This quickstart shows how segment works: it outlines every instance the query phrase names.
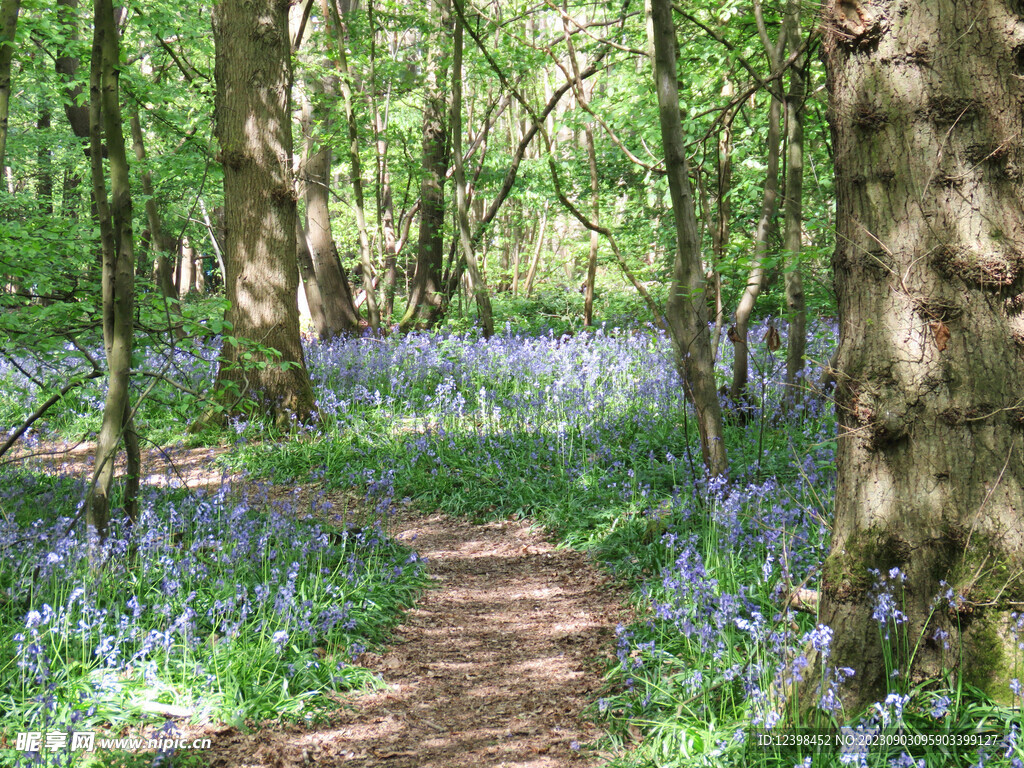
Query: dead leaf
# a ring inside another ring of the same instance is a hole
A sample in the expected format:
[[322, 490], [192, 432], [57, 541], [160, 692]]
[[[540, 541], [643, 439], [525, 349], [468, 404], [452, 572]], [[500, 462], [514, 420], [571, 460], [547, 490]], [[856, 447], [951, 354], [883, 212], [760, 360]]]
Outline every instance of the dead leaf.
[[937, 320], [929, 323], [931, 329], [933, 333], [938, 351], [943, 352], [947, 347], [951, 337], [951, 333], [947, 326], [941, 320]]
[[765, 341], [769, 351], [774, 352], [781, 348], [781, 339], [779, 333], [774, 326], [770, 325], [769, 326], [765, 336]]

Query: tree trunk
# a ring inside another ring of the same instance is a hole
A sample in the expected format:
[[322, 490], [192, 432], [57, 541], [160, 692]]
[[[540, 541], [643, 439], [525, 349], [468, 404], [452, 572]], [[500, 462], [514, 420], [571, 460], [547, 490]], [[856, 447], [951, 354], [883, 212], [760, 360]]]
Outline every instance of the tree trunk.
[[139, 175], [145, 202], [145, 210], [153, 248], [156, 253], [154, 276], [157, 288], [165, 298], [172, 301], [178, 298], [173, 279], [173, 259], [171, 255], [173, 245], [165, 233], [154, 193], [151, 173], [145, 165], [146, 157], [143, 134], [138, 111], [134, 111], [130, 119], [130, 126], [133, 139], [134, 154], [142, 169]]
[[373, 282], [374, 270], [365, 212], [361, 157], [359, 153], [358, 125], [353, 101], [352, 78], [346, 53], [349, 37], [345, 16], [351, 11], [340, 14], [334, 0], [324, 0], [324, 6], [328, 7], [336, 29], [338, 48], [338, 63], [341, 75], [339, 84], [347, 125], [349, 170], [358, 237], [360, 258], [363, 275], [363, 288], [366, 298], [369, 327], [376, 329], [380, 324], [380, 314]]
[[382, 322], [390, 325], [393, 319], [395, 294], [397, 283], [398, 238], [394, 218], [393, 195], [387, 156], [388, 147], [385, 130], [391, 95], [391, 84], [387, 85], [383, 114], [376, 97], [377, 83], [375, 29], [372, 0], [367, 3], [367, 18], [370, 29], [370, 52], [369, 97], [375, 149], [375, 171], [377, 190], [377, 214], [379, 225], [379, 240], [384, 262], [383, 299], [381, 310]]
[[[784, 273], [788, 328], [784, 407], [789, 411], [799, 403], [803, 395], [804, 384], [802, 374], [805, 365], [804, 356], [806, 345], [806, 310], [801, 271], [803, 170], [803, 133], [805, 82], [804, 57], [800, 56], [790, 69], [789, 88], [785, 98], [786, 132], [785, 222], [784, 241], [787, 264]], [[788, 0], [783, 25], [788, 47], [795, 52], [801, 46], [800, 16], [800, 0]]]
[[4, 168], [6, 143], [8, 127], [9, 104], [11, 89], [11, 66], [15, 44], [15, 37], [20, 6], [20, 0], [3, 0], [0, 4], [0, 169]]
[[400, 324], [401, 331], [407, 331], [416, 326], [431, 327], [442, 314], [448, 299], [442, 291], [443, 236], [445, 210], [443, 189], [448, 165], [446, 126], [446, 101], [443, 89], [446, 62], [441, 42], [449, 27], [450, 17], [447, 0], [430, 0], [428, 16], [436, 18], [438, 26], [434, 31], [427, 56], [422, 131], [422, 177], [420, 189], [421, 210], [416, 265], [406, 311]]
[[[754, 239], [754, 255], [747, 281], [735, 314], [735, 328], [728, 334], [734, 345], [733, 381], [730, 390], [730, 398], [738, 404], [746, 401], [749, 370], [749, 321], [765, 280], [764, 262], [767, 255], [771, 230], [778, 204], [781, 104], [773, 93], [770, 97], [766, 146], [766, 174], [760, 215]], [[777, 45], [770, 40], [764, 23], [759, 0], [755, 0], [754, 6], [763, 47], [773, 70], [781, 68], [785, 46], [785, 36], [780, 32]]]
[[[541, 215], [541, 219], [538, 232], [534, 246], [534, 251], [524, 280], [523, 291], [524, 295], [528, 297], [532, 294], [533, 286], [535, 278], [540, 262], [545, 241], [545, 237], [548, 220], [548, 204], [545, 202], [545, 208]], [[515, 294], [515, 285], [513, 291]]]
[[[89, 107], [82, 103], [82, 89], [76, 78], [80, 62], [76, 55], [61, 55], [56, 58], [55, 67], [57, 74], [62, 76], [65, 82], [64, 95], [64, 105], [65, 113], [73, 132], [83, 143], [83, 147], [88, 151], [90, 132], [90, 120]], [[74, 48], [80, 26], [78, 11], [79, 0], [56, 0], [58, 20], [73, 31], [69, 47]]]
[[767, 144], [767, 168], [760, 215], [754, 238], [754, 254], [749, 274], [735, 314], [735, 327], [729, 335], [734, 345], [733, 381], [730, 390], [730, 396], [734, 402], [739, 403], [746, 400], [749, 371], [749, 341], [748, 334], [750, 318], [765, 281], [764, 261], [767, 255], [772, 222], [777, 211], [780, 141], [781, 103], [772, 95], [769, 108]]
[[329, 338], [342, 334], [357, 333], [359, 328], [359, 314], [354, 304], [351, 286], [338, 258], [330, 220], [329, 201], [332, 153], [326, 142], [317, 144], [312, 133], [315, 121], [311, 112], [312, 106], [307, 101], [303, 107], [303, 125], [307, 126], [306, 151], [303, 166], [304, 175], [308, 246], [321, 296]]
[[[217, 383], [229, 399], [227, 412], [239, 412], [242, 399], [252, 401], [279, 424], [308, 419], [316, 409], [299, 336], [295, 226], [296, 204], [292, 183], [291, 66], [287, 0], [223, 0], [214, 7], [216, 127], [224, 170], [226, 290], [233, 337], [242, 343], [223, 343]], [[249, 347], [254, 343], [270, 349], [270, 354]]]
[[[463, 35], [462, 13], [455, 21], [453, 73], [452, 114], [452, 151], [454, 159], [454, 173], [456, 184], [456, 209], [460, 242], [468, 273], [469, 289], [476, 301], [484, 337], [489, 339], [494, 333], [492, 309], [485, 275], [478, 267], [469, 221], [467, 188], [462, 156], [462, 71]], [[455, 0], [456, 4], [462, 0]]]
[[37, 151], [36, 197], [38, 201], [40, 212], [44, 215], [54, 215], [53, 190], [53, 175], [52, 152], [50, 140], [51, 118], [51, 113], [48, 106], [40, 106], [37, 121], [36, 127], [42, 140], [39, 144]]
[[190, 240], [186, 237], [181, 240], [180, 249], [179, 276], [177, 284], [177, 291], [182, 298], [185, 298], [195, 291], [196, 286], [195, 273], [195, 250], [191, 245]]
[[[129, 476], [124, 495], [124, 505], [130, 519], [134, 519], [139, 467], [139, 447], [131, 417], [130, 382], [133, 333], [134, 268], [131, 187], [122, 126], [119, 97], [119, 44], [111, 0], [95, 0], [90, 97], [90, 133], [92, 145], [91, 157], [94, 195], [101, 226], [102, 250], [103, 337], [108, 369], [108, 386], [100, 432], [98, 437], [93, 475], [86, 502], [86, 525], [102, 540], [107, 533], [116, 454], [123, 438], [126, 446]], [[108, 204], [101, 149], [101, 134], [105, 137], [110, 169], [111, 199]]]
[[[712, 336], [712, 359], [717, 360], [725, 314], [724, 303], [722, 297], [722, 280], [719, 266], [724, 262], [730, 238], [731, 218], [732, 156], [733, 149], [732, 127], [735, 111], [725, 116], [717, 143], [716, 174], [716, 209], [717, 213], [712, 230], [712, 246], [715, 262], [713, 268], [713, 282], [715, 309], [714, 329]], [[723, 97], [734, 95], [731, 82], [727, 81], [722, 93]]]
[[303, 289], [312, 322], [318, 337], [322, 342], [330, 339], [332, 335], [330, 326], [327, 320], [322, 296], [308, 244], [308, 236], [297, 215], [296, 220], [296, 239], [297, 261]]
[[655, 59], [654, 66], [659, 107], [659, 115], [677, 235], [677, 246], [674, 260], [672, 285], [666, 315], [677, 352], [678, 365], [687, 397], [695, 408], [704, 463], [711, 475], [727, 474], [728, 466], [710, 343], [703, 267], [701, 260], [694, 199], [690, 181], [679, 109], [676, 55], [677, 44], [670, 0], [652, 0]]
[[224, 239], [222, 228], [220, 238], [214, 227], [203, 199], [199, 198], [198, 202], [210, 243], [214, 251], [220, 277], [222, 284], [226, 279], [226, 269], [223, 258], [223, 253], [219, 242]]
[[[1019, 205], [1024, 153], [1024, 83], [1020, 76], [1020, 18], [1002, 2], [961, 3], [950, 0], [830, 0], [825, 6], [825, 54], [835, 155], [838, 233], [833, 260], [840, 324], [836, 403], [839, 426], [838, 473], [832, 549], [822, 571], [821, 619], [836, 631], [830, 663], [857, 669], [844, 694], [849, 712], [885, 694], [887, 685], [908, 688], [946, 668], [1001, 700], [1009, 700], [1007, 685], [1018, 654], [1009, 631], [1009, 613], [1024, 604], [1024, 462], [1022, 458], [1024, 355], [1024, 225]], [[901, 568], [907, 580], [894, 599], [909, 620], [898, 630], [913, 643], [920, 638], [911, 670], [901, 658], [896, 679], [883, 661], [869, 569]], [[945, 589], [944, 582], [964, 601], [932, 603]], [[951, 652], [933, 638], [939, 628], [950, 633]]]
[[[584, 324], [591, 327], [594, 323], [593, 310], [599, 242], [599, 233], [594, 230], [590, 230], [590, 244], [585, 285]], [[600, 224], [600, 191], [596, 160], [596, 155], [593, 132], [589, 125], [585, 130], [585, 139], [589, 163], [592, 200], [592, 216], [595, 224]]]

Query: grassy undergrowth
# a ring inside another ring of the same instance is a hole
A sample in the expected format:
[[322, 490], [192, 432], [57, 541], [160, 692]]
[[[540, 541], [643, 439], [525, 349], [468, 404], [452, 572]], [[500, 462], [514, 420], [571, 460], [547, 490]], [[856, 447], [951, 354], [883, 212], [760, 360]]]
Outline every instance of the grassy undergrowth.
[[[1020, 765], [1020, 709], [998, 706], [967, 687], [953, 687], [942, 679], [913, 687], [906, 681], [907, 653], [920, 638], [907, 638], [899, 616], [900, 573], [876, 575], [879, 630], [893, 637], [889, 696], [863, 713], [842, 712], [838, 693], [852, 671], [828, 665], [831, 632], [812, 615], [783, 609], [783, 595], [799, 584], [814, 588], [829, 543], [836, 425], [827, 400], [805, 397], [798, 409], [783, 417], [782, 362], [760, 346], [751, 363], [750, 403], [729, 418], [727, 437], [732, 470], [728, 485], [703, 479], [694, 425], [683, 398], [668, 342], [646, 327], [572, 335], [518, 335], [507, 330], [489, 341], [463, 334], [370, 338], [308, 345], [307, 356], [320, 408], [320, 423], [297, 434], [274, 435], [261, 423], [234, 422], [227, 465], [273, 483], [311, 482], [324, 489], [357, 487], [381, 515], [400, 499], [476, 518], [525, 515], [554, 532], [566, 545], [584, 549], [634, 589], [638, 621], [619, 628], [606, 693], [592, 706], [592, 715], [608, 726], [608, 746], [624, 747], [618, 766], [819, 766]], [[280, 663], [313, 677], [299, 687], [312, 695], [322, 679], [301, 666], [324, 648], [338, 655], [359, 638], [357, 629], [323, 645], [306, 637], [294, 647], [292, 627], [269, 622], [274, 612], [264, 607], [253, 638], [255, 658]], [[410, 568], [378, 588], [396, 610], [412, 595], [415, 572], [387, 543], [372, 548], [382, 559], [366, 572]], [[176, 689], [158, 694], [191, 707], [187, 691], [212, 670], [225, 629], [209, 628], [200, 673], [183, 661]], [[152, 502], [152, 515], [171, 547], [192, 552], [195, 533], [174, 544], [176, 517], [196, 517], [171, 503]], [[198, 571], [190, 587], [178, 586], [192, 607], [229, 599], [209, 586], [217, 577]], [[986, 745], [907, 745], [906, 736], [959, 735], [977, 731]], [[791, 742], [817, 738], [852, 720], [860, 727], [845, 748]], [[294, 586], [334, 583], [305, 569], [308, 556], [295, 554]], [[811, 359], [828, 359], [833, 331], [822, 326], [811, 341]], [[165, 636], [177, 620], [179, 609], [148, 617]], [[9, 616], [24, 623], [43, 601], [12, 606]], [[163, 584], [153, 579], [142, 590], [149, 606], [158, 605]], [[83, 667], [98, 668], [98, 643], [80, 652]], [[862, 748], [855, 741], [875, 732], [893, 741]], [[275, 578], [286, 582], [292, 572], [281, 564]], [[209, 716], [231, 717], [226, 705]], [[213, 537], [234, 535], [213, 525]], [[54, 547], [40, 544], [37, 561]], [[231, 521], [229, 504], [217, 512]], [[274, 569], [264, 561], [253, 573]], [[75, 701], [71, 689], [60, 701]]]
[[[976, 691], [935, 683], [911, 688], [899, 674], [909, 660], [894, 655], [890, 696], [864, 713], [842, 712], [838, 694], [845, 679], [856, 672], [828, 665], [831, 633], [810, 615], [782, 609], [783, 594], [800, 584], [814, 588], [829, 543], [836, 425], [828, 402], [808, 397], [790, 416], [782, 417], [782, 362], [762, 348], [752, 361], [750, 403], [730, 418], [727, 437], [733, 473], [727, 485], [703, 480], [694, 425], [683, 400], [668, 343], [647, 329], [567, 336], [522, 336], [508, 332], [486, 342], [472, 336], [414, 335], [400, 339], [348, 341], [311, 347], [308, 357], [321, 404], [321, 430], [310, 440], [280, 444], [246, 440], [263, 434], [239, 423], [240, 444], [229, 460], [235, 466], [279, 481], [311, 477], [329, 486], [357, 486], [382, 499], [411, 497], [418, 505], [476, 517], [528, 515], [574, 547], [583, 548], [633, 587], [639, 621], [617, 629], [616, 661], [608, 672], [608, 690], [591, 712], [608, 726], [610, 746], [631, 747], [615, 764], [622, 766], [1016, 765], [1019, 710], [998, 707]], [[907, 745], [905, 737], [980, 730], [988, 747]], [[853, 718], [863, 729], [843, 751], [833, 746], [779, 743], [830, 734]], [[899, 574], [878, 574], [879, 605], [899, 605]], [[828, 359], [830, 330], [822, 327], [812, 341], [811, 358]], [[854, 742], [876, 729], [897, 743], [861, 748]], [[900, 637], [899, 611], [880, 613], [880, 629]], [[818, 679], [799, 685], [814, 669]]]
[[4, 490], [0, 503], [0, 705], [7, 748], [13, 751], [17, 732], [65, 734], [65, 746], [22, 754], [5, 752], [18, 765], [122, 764], [126, 756], [72, 750], [72, 733], [97, 730], [110, 737], [180, 716], [196, 723], [225, 722], [241, 726], [270, 719], [311, 720], [326, 708], [337, 707], [338, 693], [377, 685], [377, 679], [353, 661], [365, 647], [377, 646], [426, 582], [418, 556], [388, 538], [381, 516], [354, 523], [335, 515], [323, 499], [275, 498], [266, 484], [234, 489], [225, 484], [212, 493], [153, 487], [146, 490], [138, 522], [129, 531], [120, 519], [102, 547], [103, 568], [90, 567], [89, 544], [74, 521], [84, 491], [80, 480], [19, 470], [0, 477]]

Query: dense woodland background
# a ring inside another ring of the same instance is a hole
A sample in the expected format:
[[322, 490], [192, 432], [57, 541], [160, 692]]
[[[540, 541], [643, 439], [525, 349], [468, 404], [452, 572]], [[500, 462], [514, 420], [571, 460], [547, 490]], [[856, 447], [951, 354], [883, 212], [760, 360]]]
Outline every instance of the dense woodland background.
[[[620, 629], [606, 694], [593, 704], [623, 765], [838, 764], [831, 751], [752, 747], [758, 728], [831, 728], [854, 721], [892, 733], [983, 732], [997, 735], [989, 749], [863, 751], [860, 765], [1019, 764], [1020, 547], [1012, 531], [1019, 520], [1019, 352], [990, 352], [1014, 337], [1021, 270], [1010, 203], [991, 211], [989, 197], [1016, 194], [1013, 129], [963, 82], [1017, 105], [1011, 51], [984, 52], [980, 18], [1019, 25], [1016, 11], [993, 1], [971, 18], [943, 3], [736, 1], [509, 2], [333, 0], [210, 4], [4, 0], [0, 6], [0, 339], [4, 557], [0, 588], [1, 706], [17, 730], [139, 724], [138, 697], [232, 724], [308, 716], [335, 691], [368, 683], [357, 655], [377, 643], [424, 584], [422, 564], [387, 535], [388, 511], [404, 503], [474, 516], [530, 515], [636, 588], [638, 623]], [[197, 492], [154, 482], [153, 451], [233, 445], [215, 465], [279, 484], [358, 490], [367, 517], [339, 519], [317, 500], [282, 506], [270, 488]], [[906, 223], [927, 199], [952, 220], [985, 222], [911, 240]], [[88, 472], [58, 474], [42, 460], [69, 440], [96, 443]], [[945, 359], [941, 384], [904, 371], [913, 336], [926, 366]], [[935, 37], [951, 50], [907, 96], [905, 68], [929, 65]], [[942, 467], [978, 449], [984, 471], [968, 476]], [[981, 329], [975, 350], [956, 326], [968, 316]], [[841, 530], [832, 530], [838, 446]], [[837, 359], [837, 316], [851, 342]], [[936, 263], [919, 285], [914, 269]]]

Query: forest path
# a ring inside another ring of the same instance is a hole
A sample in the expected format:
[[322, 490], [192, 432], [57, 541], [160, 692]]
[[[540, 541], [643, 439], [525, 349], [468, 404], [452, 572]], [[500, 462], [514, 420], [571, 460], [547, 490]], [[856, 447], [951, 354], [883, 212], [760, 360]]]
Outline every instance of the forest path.
[[556, 548], [526, 521], [504, 520], [479, 525], [438, 513], [428, 517], [407, 514], [389, 523], [393, 534], [426, 558], [433, 583], [395, 631], [386, 655], [364, 654], [360, 661], [381, 674], [388, 689], [357, 695], [348, 706], [331, 715], [329, 725], [315, 727], [285, 726], [244, 734], [232, 729], [212, 734], [211, 766], [286, 768], [293, 766], [387, 766], [398, 768], [556, 768], [595, 765], [601, 761], [573, 748], [598, 736], [600, 730], [580, 717], [581, 710], [593, 701], [614, 640], [614, 625], [627, 620], [620, 594], [582, 553]]
[[[408, 508], [387, 521], [390, 534], [425, 557], [432, 583], [394, 631], [384, 655], [365, 653], [358, 662], [380, 673], [388, 688], [347, 697], [324, 725], [274, 724], [246, 734], [230, 726], [178, 724], [183, 739], [210, 737], [212, 749], [203, 751], [201, 764], [216, 768], [298, 768], [306, 766], [349, 766], [361, 768], [581, 768], [603, 762], [593, 754], [572, 749], [598, 737], [601, 731], [579, 713], [596, 698], [614, 643], [614, 626], [629, 621], [623, 592], [581, 552], [556, 548], [530, 521], [509, 519], [477, 524], [439, 512], [427, 517]], [[162, 484], [172, 480], [193, 487], [217, 487], [224, 479], [214, 459], [231, 448], [147, 450], [143, 465], [156, 472], [145, 481]], [[33, 453], [53, 471], [86, 472], [94, 445], [53, 444], [38, 445]], [[355, 510], [362, 498], [350, 492], [331, 492], [335, 509]], [[289, 497], [294, 489], [276, 486], [271, 494]]]

